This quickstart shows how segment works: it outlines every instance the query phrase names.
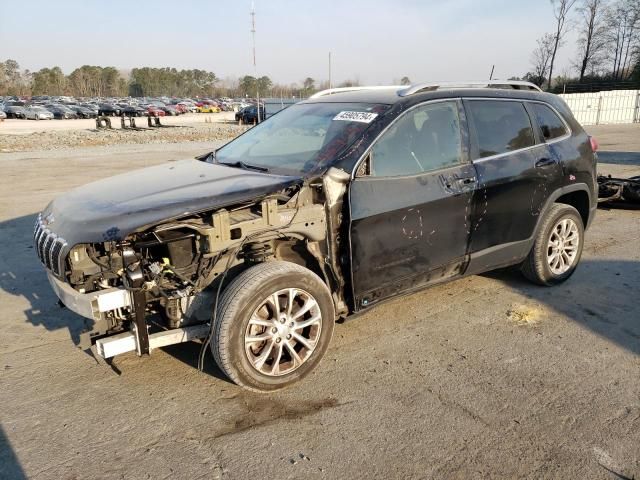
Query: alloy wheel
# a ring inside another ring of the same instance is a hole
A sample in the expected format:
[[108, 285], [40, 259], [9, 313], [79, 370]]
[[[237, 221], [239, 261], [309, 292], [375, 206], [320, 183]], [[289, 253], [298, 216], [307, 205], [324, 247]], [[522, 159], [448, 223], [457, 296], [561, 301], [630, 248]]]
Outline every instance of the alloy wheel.
[[309, 359], [318, 343], [322, 328], [322, 317], [319, 305], [313, 296], [301, 289], [289, 288], [275, 292], [263, 301], [253, 313], [246, 328], [244, 338], [246, 356], [254, 369], [267, 376], [280, 376], [293, 372]]
[[569, 218], [563, 218], [556, 223], [551, 232], [547, 247], [547, 263], [552, 273], [556, 275], [561, 275], [568, 271], [574, 263], [577, 256], [580, 239], [578, 227], [573, 219]]

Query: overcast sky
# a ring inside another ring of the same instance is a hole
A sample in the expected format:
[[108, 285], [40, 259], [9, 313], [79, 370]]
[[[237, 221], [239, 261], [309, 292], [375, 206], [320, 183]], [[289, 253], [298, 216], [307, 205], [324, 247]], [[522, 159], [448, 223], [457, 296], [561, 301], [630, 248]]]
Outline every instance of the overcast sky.
[[[299, 82], [309, 76], [321, 81], [328, 78], [328, 52], [332, 51], [334, 84], [350, 78], [368, 84], [387, 84], [406, 75], [413, 81], [474, 80], [488, 78], [492, 64], [496, 65], [494, 78], [524, 75], [530, 68], [530, 54], [538, 37], [554, 28], [551, 4], [545, 0], [255, 0], [256, 19], [257, 73], [282, 83]], [[67, 73], [84, 64], [130, 69], [137, 66], [197, 68], [213, 71], [220, 78], [253, 74], [250, 26], [251, 0], [0, 0], [0, 60], [11, 58], [17, 60], [22, 68], [36, 69], [57, 64]], [[574, 55], [573, 37], [559, 53], [557, 73], [567, 70]]]

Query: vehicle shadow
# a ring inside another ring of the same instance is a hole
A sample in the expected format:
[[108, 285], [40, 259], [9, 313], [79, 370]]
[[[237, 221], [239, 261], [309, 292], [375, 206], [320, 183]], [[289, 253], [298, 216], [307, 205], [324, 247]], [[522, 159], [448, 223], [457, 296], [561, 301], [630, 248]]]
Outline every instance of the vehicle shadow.
[[[33, 245], [33, 228], [36, 218], [35, 214], [18, 217], [7, 221], [0, 222], [0, 292], [29, 303], [23, 311], [28, 322], [35, 326], [41, 326], [50, 331], [55, 331], [61, 329], [67, 329], [70, 337], [77, 346], [80, 334], [91, 322], [60, 306], [57, 298], [50, 286], [44, 268], [38, 258]], [[13, 305], [7, 302], [3, 307], [3, 315], [9, 314]]]
[[640, 305], [637, 300], [640, 296], [640, 261], [597, 259], [587, 259], [583, 258], [573, 276], [561, 285], [550, 287], [537, 286], [527, 281], [517, 269], [503, 269], [482, 274], [482, 276], [500, 281], [535, 302], [543, 305], [565, 316], [586, 329], [637, 355], [640, 355]]
[[0, 479], [22, 480], [26, 480], [27, 477], [6, 435], [2, 426], [0, 425]]
[[[185, 343], [162, 347], [161, 350], [190, 367], [197, 369], [201, 346], [201, 342], [187, 342]], [[232, 383], [217, 365], [209, 348], [205, 356], [203, 368], [203, 373], [224, 381], [228, 383]]]

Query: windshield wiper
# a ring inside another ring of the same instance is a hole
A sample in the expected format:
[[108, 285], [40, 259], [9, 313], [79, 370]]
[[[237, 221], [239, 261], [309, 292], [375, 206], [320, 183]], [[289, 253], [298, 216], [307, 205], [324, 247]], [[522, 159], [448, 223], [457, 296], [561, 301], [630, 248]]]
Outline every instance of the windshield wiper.
[[224, 165], [230, 166], [238, 168], [242, 168], [246, 170], [250, 170], [250, 169], [263, 172], [268, 172], [269, 170], [268, 168], [260, 166], [245, 163], [245, 162], [241, 161], [237, 161], [235, 162], [229, 163], [219, 162], [219, 164]]

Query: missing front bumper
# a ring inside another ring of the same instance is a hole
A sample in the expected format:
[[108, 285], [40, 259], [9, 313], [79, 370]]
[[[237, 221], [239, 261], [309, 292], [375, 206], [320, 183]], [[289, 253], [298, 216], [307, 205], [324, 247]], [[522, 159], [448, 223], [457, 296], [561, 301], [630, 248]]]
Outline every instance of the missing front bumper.
[[[149, 351], [162, 347], [190, 341], [203, 338], [208, 334], [210, 328], [209, 324], [202, 324], [193, 326], [163, 331], [155, 333], [149, 335]], [[138, 350], [136, 339], [134, 332], [125, 332], [120, 334], [99, 339], [95, 342], [96, 352], [103, 358], [111, 358], [117, 355]]]
[[124, 308], [131, 308], [132, 304], [131, 294], [128, 290], [120, 288], [111, 288], [85, 294], [77, 291], [68, 284], [58, 279], [50, 273], [47, 273], [49, 281], [53, 290], [64, 305], [72, 311], [86, 318], [91, 319], [97, 322], [105, 319], [106, 313]]

